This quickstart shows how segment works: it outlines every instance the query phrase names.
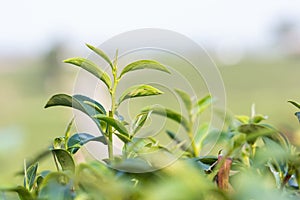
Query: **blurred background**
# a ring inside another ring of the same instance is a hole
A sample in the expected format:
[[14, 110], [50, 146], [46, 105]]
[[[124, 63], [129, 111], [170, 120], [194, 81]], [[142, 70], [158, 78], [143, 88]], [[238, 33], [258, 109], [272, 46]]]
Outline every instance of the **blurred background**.
[[[167, 29], [178, 32], [194, 40], [205, 48], [220, 70], [226, 89], [228, 110], [233, 113], [249, 115], [251, 105], [255, 102], [257, 112], [269, 116], [268, 122], [273, 124], [285, 133], [289, 135], [295, 144], [300, 145], [299, 124], [293, 113], [297, 110], [286, 102], [291, 99], [300, 102], [299, 82], [300, 70], [300, 1], [272, 0], [244, 2], [236, 0], [222, 1], [213, 0], [193, 1], [183, 3], [168, 0], [164, 1], [155, 0], [146, 2], [137, 0], [125, 1], [96, 1], [88, 0], [83, 3], [75, 2], [70, 0], [60, 1], [56, 0], [48, 1], [29, 0], [25, 1], [10, 0], [2, 2], [0, 17], [0, 89], [1, 93], [0, 104], [0, 184], [15, 182], [11, 178], [17, 170], [22, 169], [24, 159], [30, 159], [39, 151], [47, 148], [54, 137], [63, 135], [66, 125], [73, 115], [70, 109], [55, 109], [43, 110], [44, 105], [52, 94], [61, 92], [72, 93], [77, 70], [62, 63], [64, 59], [76, 56], [86, 57], [90, 53], [84, 44], [89, 43], [97, 46], [113, 36], [128, 31], [140, 28], [158, 28]], [[194, 49], [189, 49], [192, 54]]]

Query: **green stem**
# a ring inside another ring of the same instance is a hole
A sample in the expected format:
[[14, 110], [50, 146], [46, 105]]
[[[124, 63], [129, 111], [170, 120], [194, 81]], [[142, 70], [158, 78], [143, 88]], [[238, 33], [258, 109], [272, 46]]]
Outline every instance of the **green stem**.
[[199, 155], [199, 153], [197, 147], [195, 143], [193, 131], [193, 125], [195, 120], [193, 120], [193, 116], [191, 112], [189, 114], [189, 127], [188, 136], [191, 142], [192, 147], [193, 151], [194, 157], [198, 157]]
[[[116, 97], [115, 95], [117, 87], [119, 80], [117, 77], [117, 69], [116, 64], [115, 64], [112, 70], [113, 78], [113, 86], [110, 91], [111, 97], [111, 109], [109, 112], [109, 117], [114, 118], [114, 117], [116, 110]], [[112, 161], [113, 159], [113, 128], [114, 127], [110, 126], [108, 128], [108, 148], [109, 160]]]
[[199, 153], [196, 146], [194, 139], [194, 137], [191, 127], [190, 128], [190, 129], [188, 133], [189, 138], [190, 138], [193, 151], [194, 157], [198, 157], [199, 155]]

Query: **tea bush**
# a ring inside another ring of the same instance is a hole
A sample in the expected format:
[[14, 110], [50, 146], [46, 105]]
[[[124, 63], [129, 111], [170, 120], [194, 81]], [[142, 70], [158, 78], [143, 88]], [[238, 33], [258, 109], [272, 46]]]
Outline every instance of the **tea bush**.
[[[102, 58], [110, 67], [111, 75], [104, 71], [92, 61], [84, 58], [71, 58], [63, 61], [81, 68], [95, 76], [105, 85], [110, 96], [111, 104], [110, 109], [105, 109], [101, 103], [86, 96], [78, 94], [72, 96], [65, 94], [57, 94], [51, 97], [45, 107], [64, 106], [78, 110], [89, 116], [96, 125], [102, 135], [98, 136], [87, 133], [72, 133], [73, 118], [68, 125], [64, 135], [54, 139], [50, 148], [31, 161], [24, 164], [24, 169], [22, 173], [24, 177], [23, 185], [12, 187], [1, 187], [2, 199], [12, 199], [11, 194], [16, 193], [19, 199], [25, 200], [40, 199], [115, 199], [208, 199], [299, 199], [300, 169], [300, 153], [289, 141], [285, 135], [270, 125], [265, 123], [266, 117], [256, 113], [253, 106], [251, 116], [238, 116], [226, 115], [226, 127], [222, 130], [216, 130], [209, 126], [207, 122], [202, 122], [196, 131], [195, 125], [199, 122], [200, 115], [213, 103], [213, 98], [209, 95], [197, 100], [192, 99], [189, 94], [179, 89], [174, 90], [185, 106], [187, 117], [175, 110], [167, 108], [150, 105], [141, 110], [130, 122], [125, 120], [119, 112], [119, 107], [125, 100], [163, 94], [163, 92], [151, 85], [145, 84], [135, 85], [127, 89], [117, 98], [116, 91], [120, 81], [128, 73], [143, 69], [156, 70], [170, 74], [168, 68], [159, 62], [152, 60], [139, 60], [129, 64], [120, 72], [118, 65], [118, 51], [113, 61], [99, 48], [88, 45], [86, 46]], [[140, 138], [136, 136], [152, 115], [159, 115], [177, 123], [185, 130], [187, 140], [168, 129], [166, 133], [174, 145], [166, 147], [153, 137]], [[101, 161], [96, 160], [77, 164], [74, 155], [78, 153], [81, 147], [90, 142], [98, 142], [107, 146], [108, 158]], [[210, 138], [217, 131], [220, 135], [216, 147], [222, 147], [217, 155], [200, 156], [204, 144], [210, 144]], [[42, 158], [52, 155], [57, 171], [52, 171], [40, 169], [39, 164]], [[122, 155], [115, 155], [113, 150], [114, 141], [117, 137], [123, 144]], [[159, 161], [170, 157], [179, 159], [172, 163], [162, 168]], [[147, 154], [159, 152], [155, 159], [151, 159]], [[300, 105], [295, 102], [289, 101], [294, 105], [300, 109]]]

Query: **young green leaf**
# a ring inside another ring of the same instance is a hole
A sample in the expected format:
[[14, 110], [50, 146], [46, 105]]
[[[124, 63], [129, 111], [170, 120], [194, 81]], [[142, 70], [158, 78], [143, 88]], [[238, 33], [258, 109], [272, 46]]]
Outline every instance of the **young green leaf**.
[[265, 120], [269, 117], [259, 114], [257, 115], [256, 115], [251, 119], [252, 123], [257, 123], [255, 124], [262, 122], [260, 121]]
[[69, 123], [65, 132], [65, 141], [69, 141], [68, 140], [71, 134], [71, 129], [73, 125], [74, 121], [74, 118], [72, 118], [72, 119]]
[[75, 164], [73, 159], [71, 155], [66, 150], [62, 149], [53, 149], [52, 152], [55, 157], [59, 163], [63, 171], [65, 171], [69, 170], [73, 172], [75, 171]]
[[143, 69], [152, 69], [162, 71], [170, 74], [170, 71], [163, 65], [156, 61], [152, 60], [138, 60], [140, 61], [136, 61], [132, 63], [131, 63], [125, 67], [122, 71], [120, 75], [120, 79], [125, 73], [132, 71]]
[[209, 125], [206, 123], [205, 123], [201, 125], [200, 126], [198, 130], [195, 135], [194, 142], [195, 140], [195, 144], [197, 148], [197, 151], [201, 151], [201, 150], [203, 146], [204, 141], [207, 137], [209, 133]]
[[37, 172], [38, 167], [38, 163], [34, 163], [36, 164], [30, 166], [27, 170], [27, 174], [26, 172], [27, 176], [26, 179], [29, 191], [31, 190], [35, 182], [35, 180]]
[[164, 116], [174, 121], [175, 121], [183, 126], [186, 130], [187, 131], [189, 131], [189, 124], [187, 119], [179, 113], [178, 113], [175, 111], [171, 110], [167, 108], [160, 107], [154, 106], [150, 106], [143, 109], [142, 112], [150, 112], [154, 114], [161, 115], [159, 116]]
[[149, 96], [163, 94], [163, 92], [152, 86], [148, 85], [135, 85], [137, 86], [133, 86], [124, 91], [120, 98], [119, 97], [118, 104], [119, 104], [125, 100], [131, 98], [147, 96]]
[[96, 137], [92, 135], [85, 133], [77, 133], [73, 135], [69, 138], [69, 139], [67, 143], [68, 150], [70, 153], [75, 154], [80, 148], [82, 146], [87, 143], [91, 141], [96, 141], [100, 142], [104, 144], [107, 144], [105, 137], [103, 136]]
[[113, 69], [113, 65], [111, 61], [107, 55], [101, 50], [91, 45], [87, 44], [86, 45], [86, 46], [97, 54], [101, 57], [109, 64], [112, 69]]
[[188, 112], [190, 112], [192, 108], [192, 102], [190, 96], [185, 92], [179, 89], [175, 89], [175, 92], [179, 95], [183, 102]]
[[101, 121], [104, 121], [109, 125], [116, 129], [119, 133], [118, 135], [116, 132], [116, 134], [122, 141], [126, 142], [130, 141], [129, 135], [128, 131], [124, 125], [120, 122], [111, 117], [105, 116], [107, 115], [99, 114], [97, 115], [96, 115], [93, 117]]
[[63, 61], [66, 63], [72, 64], [81, 68], [84, 69], [92, 74], [102, 81], [103, 81], [105, 85], [106, 85], [108, 89], [110, 89], [112, 84], [111, 80], [108, 74], [98, 67], [96, 64], [89, 60], [84, 58], [77, 57], [75, 58], [71, 58]]
[[150, 116], [151, 112], [146, 112], [148, 113], [141, 113], [136, 116], [134, 121], [132, 125], [132, 134], [134, 135], [142, 128], [146, 121], [149, 116]]
[[235, 118], [240, 122], [244, 124], [245, 124], [249, 123], [250, 119], [250, 117], [245, 115], [236, 115]]
[[211, 95], [208, 95], [198, 101], [196, 105], [197, 107], [197, 114], [201, 114], [204, 110], [212, 104], [212, 99]]

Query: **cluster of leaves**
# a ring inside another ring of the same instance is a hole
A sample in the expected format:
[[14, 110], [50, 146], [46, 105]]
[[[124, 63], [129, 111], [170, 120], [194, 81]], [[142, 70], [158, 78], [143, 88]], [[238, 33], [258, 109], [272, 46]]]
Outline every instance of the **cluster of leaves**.
[[[118, 53], [112, 61], [103, 51], [90, 45], [86, 45], [94, 52], [107, 62], [112, 72], [110, 76], [93, 62], [83, 58], [72, 58], [64, 61], [90, 72], [105, 84], [111, 97], [111, 106], [108, 111], [98, 102], [86, 96], [77, 94], [72, 96], [64, 94], [57, 94], [50, 98], [45, 107], [60, 106], [65, 106], [82, 111], [94, 121], [102, 135], [97, 136], [87, 133], [77, 133], [71, 134], [72, 120], [69, 124], [63, 137], [55, 138], [50, 149], [31, 162], [24, 164], [24, 186], [1, 188], [3, 200], [10, 197], [6, 195], [15, 192], [21, 200], [44, 199], [74, 199], [78, 200], [89, 199], [222, 199], [300, 199], [300, 154], [284, 135], [272, 126], [262, 123], [267, 117], [261, 115], [257, 115], [253, 106], [251, 116], [227, 116], [227, 127], [222, 130], [215, 130], [206, 123], [201, 123], [197, 129], [200, 114], [213, 103], [210, 95], [195, 101], [184, 91], [175, 88], [176, 93], [183, 103], [187, 112], [187, 116], [168, 108], [149, 106], [141, 110], [131, 122], [125, 121], [118, 111], [119, 105], [127, 99], [163, 94], [163, 92], [153, 86], [144, 84], [133, 86], [127, 89], [117, 99], [116, 90], [119, 82], [128, 72], [144, 69], [158, 70], [167, 73], [171, 73], [164, 65], [152, 60], [141, 60], [128, 64], [119, 74], [117, 65]], [[142, 128], [151, 115], [159, 115], [178, 123], [186, 133], [187, 139], [180, 137], [172, 130], [167, 129], [166, 133], [174, 143], [174, 147], [165, 147], [153, 137], [139, 138], [135, 136]], [[82, 146], [89, 142], [99, 142], [106, 145], [109, 157], [105, 162], [95, 161], [86, 163], [76, 164], [74, 156]], [[149, 152], [159, 150], [169, 155], [180, 155], [179, 160], [167, 167], [154, 171], [139, 173], [133, 173], [137, 169], [146, 171], [156, 164], [142, 156], [145, 152]], [[203, 145], [209, 143], [209, 139], [216, 131], [221, 134], [216, 146], [220, 151], [218, 155], [201, 156]], [[40, 158], [52, 154], [57, 171], [40, 171], [38, 162]], [[114, 135], [123, 142], [123, 154], [119, 156], [114, 155], [113, 148]], [[300, 105], [294, 102], [290, 102], [296, 106], [300, 109]], [[123, 166], [127, 171], [120, 170]]]

